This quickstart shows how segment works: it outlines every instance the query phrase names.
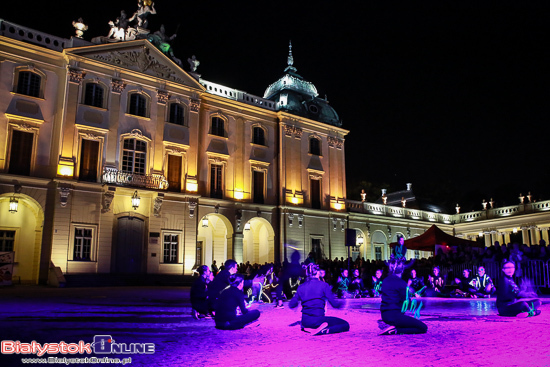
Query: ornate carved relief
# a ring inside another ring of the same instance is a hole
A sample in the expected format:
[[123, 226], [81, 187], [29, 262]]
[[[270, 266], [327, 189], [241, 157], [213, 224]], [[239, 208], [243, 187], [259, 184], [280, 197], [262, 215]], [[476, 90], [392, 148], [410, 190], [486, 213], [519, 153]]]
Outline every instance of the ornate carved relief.
[[330, 148], [335, 148], [341, 150], [343, 147], [343, 140], [335, 137], [329, 136], [327, 138], [328, 144]]
[[105, 213], [109, 211], [113, 200], [114, 198], [114, 192], [112, 191], [107, 191], [103, 193], [102, 208], [102, 213]]
[[159, 104], [165, 105], [167, 102], [169, 98], [169, 94], [167, 91], [161, 90], [157, 90], [157, 99]]
[[197, 202], [195, 201], [190, 201], [189, 204], [189, 214], [190, 218], [193, 218], [195, 214], [195, 210], [197, 205]]
[[303, 132], [301, 128], [299, 128], [295, 127], [294, 130], [295, 138], [297, 139], [301, 139], [302, 135]]
[[167, 66], [160, 63], [150, 54], [150, 50], [146, 47], [142, 48], [144, 49], [128, 51], [114, 51], [107, 54], [97, 55], [92, 56], [96, 59], [119, 66], [130, 68], [134, 67], [143, 72], [149, 71], [156, 76], [164, 79], [168, 79], [183, 84], [184, 80], [177, 76], [176, 71]]
[[135, 137], [142, 138], [143, 136], [142, 132], [138, 129], [133, 129], [130, 133], [130, 135]]
[[165, 195], [160, 195], [156, 197], [154, 203], [154, 216], [159, 217], [160, 215], [161, 208], [163, 203], [163, 196]]
[[294, 131], [294, 127], [290, 125], [284, 125], [285, 135], [286, 136], [291, 137]]
[[199, 112], [200, 102], [200, 100], [198, 99], [192, 98], [190, 101], [190, 110], [193, 112]]
[[79, 84], [81, 83], [83, 78], [84, 78], [85, 74], [83, 71], [73, 68], [69, 67], [68, 70], [69, 77], [69, 81], [70, 83]]
[[294, 214], [292, 213], [291, 212], [288, 216], [289, 227], [292, 227], [293, 225]]
[[119, 79], [112, 79], [111, 84], [111, 89], [113, 93], [121, 94], [124, 89], [126, 85], [126, 83]]
[[66, 207], [68, 201], [68, 197], [70, 193], [70, 188], [66, 187], [61, 187], [59, 188], [60, 192], [60, 201], [61, 207]]
[[92, 133], [86, 132], [81, 132], [81, 136], [85, 139], [90, 140], [94, 140], [98, 141], [102, 138], [101, 137]]

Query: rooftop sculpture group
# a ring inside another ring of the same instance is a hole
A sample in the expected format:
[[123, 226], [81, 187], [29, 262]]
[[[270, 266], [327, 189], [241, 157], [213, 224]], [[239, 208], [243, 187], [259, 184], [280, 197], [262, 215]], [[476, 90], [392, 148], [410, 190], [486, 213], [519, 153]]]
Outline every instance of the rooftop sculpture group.
[[[171, 36], [167, 36], [164, 25], [160, 26], [159, 30], [153, 33], [148, 28], [149, 23], [148, 16], [157, 14], [154, 1], [148, 0], [138, 0], [138, 8], [129, 19], [125, 10], [121, 10], [120, 16], [114, 21], [109, 21], [110, 31], [106, 37], [102, 36], [93, 38], [91, 43], [100, 44], [134, 40], [139, 39], [146, 39], [174, 61], [177, 65], [182, 66], [182, 61], [175, 56], [170, 42], [176, 38], [177, 32]], [[194, 73], [198, 65], [198, 61], [190, 67]]]

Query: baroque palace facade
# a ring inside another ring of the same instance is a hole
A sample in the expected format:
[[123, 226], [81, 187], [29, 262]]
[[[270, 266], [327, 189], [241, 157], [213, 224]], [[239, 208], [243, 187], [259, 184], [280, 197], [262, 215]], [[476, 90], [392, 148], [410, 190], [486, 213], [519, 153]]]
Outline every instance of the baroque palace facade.
[[[0, 20], [0, 252], [15, 252], [13, 275], [22, 282], [46, 284], [53, 274], [104, 273], [149, 274], [190, 274], [200, 264], [222, 263], [230, 257], [240, 262], [260, 263], [286, 260], [295, 249], [304, 256], [313, 251], [317, 257], [347, 257], [345, 228], [357, 229], [356, 246], [352, 246], [353, 256], [384, 260], [390, 255], [388, 244], [401, 235], [410, 238], [421, 234], [433, 224], [454, 235], [470, 238], [485, 237], [485, 243], [508, 242], [519, 233], [523, 242], [531, 244], [547, 238], [550, 225], [550, 202], [524, 202], [512, 207], [488, 209], [468, 214], [444, 214], [396, 206], [347, 200], [344, 151], [345, 131], [336, 112], [318, 95], [314, 85], [301, 77], [293, 66], [291, 48], [283, 77], [268, 87], [263, 98], [202, 79], [194, 67], [189, 73], [145, 39], [95, 45], [77, 38], [64, 39]], [[430, 256], [426, 253], [411, 252], [410, 256]]]

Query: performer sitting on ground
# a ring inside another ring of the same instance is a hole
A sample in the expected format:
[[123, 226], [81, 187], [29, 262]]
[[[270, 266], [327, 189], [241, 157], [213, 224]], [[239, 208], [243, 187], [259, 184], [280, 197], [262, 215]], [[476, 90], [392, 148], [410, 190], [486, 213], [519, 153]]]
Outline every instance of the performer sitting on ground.
[[348, 288], [350, 292], [355, 298], [359, 298], [363, 296], [365, 296], [365, 289], [363, 281], [360, 275], [359, 269], [354, 269], [352, 273], [352, 280], [351, 280]]
[[463, 269], [463, 275], [454, 279], [455, 284], [457, 288], [451, 292], [451, 297], [457, 298], [468, 297], [473, 297], [476, 290], [470, 283], [473, 280], [470, 276], [470, 269]]
[[472, 279], [473, 280], [469, 283], [474, 289], [475, 287], [475, 291], [473, 294], [473, 298], [481, 297], [484, 298], [489, 298], [490, 296], [495, 294], [496, 290], [492, 280], [485, 272], [485, 268], [481, 265], [478, 269], [478, 276]]
[[435, 266], [433, 269], [432, 274], [428, 276], [427, 288], [424, 296], [431, 297], [448, 297], [445, 290], [443, 278], [440, 275], [440, 270], [438, 266]]
[[412, 289], [414, 294], [420, 296], [422, 296], [426, 288], [422, 279], [422, 278], [417, 277], [416, 269], [412, 269], [411, 271], [411, 275], [408, 281], [408, 286]]
[[202, 265], [197, 269], [199, 276], [192, 286], [190, 292], [190, 296], [192, 308], [192, 315], [194, 319], [207, 318], [211, 318], [208, 307], [207, 296], [207, 285], [209, 282], [211, 272], [207, 265]]
[[347, 269], [343, 269], [340, 276], [338, 277], [337, 282], [337, 294], [338, 298], [345, 298], [348, 294], [348, 290], [350, 282], [348, 275], [348, 271]]
[[427, 326], [422, 322], [413, 317], [407, 316], [402, 313], [404, 301], [407, 301], [408, 289], [407, 284], [401, 277], [404, 269], [403, 262], [392, 257], [388, 262], [389, 270], [389, 276], [385, 278], [382, 286], [381, 293], [382, 302], [380, 307], [382, 319], [385, 323], [391, 325], [382, 331], [379, 335], [406, 334], [419, 334], [427, 332]]
[[334, 308], [340, 308], [341, 304], [336, 300], [332, 292], [330, 285], [319, 280], [319, 266], [313, 263], [311, 263], [306, 266], [307, 281], [299, 286], [297, 292], [290, 301], [289, 308], [296, 308], [301, 301], [302, 307], [302, 321], [301, 319], [302, 330], [312, 335], [329, 334], [344, 332], [349, 331], [349, 323], [343, 319], [325, 316], [325, 306], [327, 300]]
[[381, 280], [382, 274], [383, 274], [381, 269], [377, 269], [375, 273], [375, 276], [372, 276], [372, 280], [370, 294], [371, 297], [380, 297], [380, 291], [382, 284], [382, 278]]
[[503, 273], [498, 282], [497, 297], [496, 305], [500, 316], [514, 316], [521, 317], [536, 316], [542, 312], [538, 309], [541, 305], [540, 299], [524, 299], [526, 295], [521, 292], [513, 279], [513, 277], [515, 270], [515, 264], [513, 261], [504, 259], [502, 270]]
[[[257, 320], [260, 316], [260, 311], [256, 310], [247, 310], [245, 303], [245, 296], [242, 290], [244, 285], [244, 277], [239, 274], [234, 274], [229, 277], [230, 286], [226, 288], [220, 293], [216, 310], [215, 318], [216, 328], [226, 330], [233, 330], [240, 329]], [[237, 307], [240, 309], [241, 315], [237, 317]]]
[[224, 269], [220, 271], [214, 279], [208, 286], [208, 299], [209, 309], [212, 313], [216, 308], [216, 302], [219, 296], [220, 292], [224, 289], [230, 284], [229, 279], [230, 275], [237, 273], [237, 261], [230, 259], [226, 260]]

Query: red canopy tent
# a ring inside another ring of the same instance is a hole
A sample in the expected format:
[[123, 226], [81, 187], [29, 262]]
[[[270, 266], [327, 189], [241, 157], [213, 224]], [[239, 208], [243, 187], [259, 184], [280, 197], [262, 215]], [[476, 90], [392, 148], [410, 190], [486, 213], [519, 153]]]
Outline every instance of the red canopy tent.
[[[435, 245], [454, 247], [464, 247], [468, 246], [478, 248], [484, 247], [484, 244], [478, 244], [477, 242], [459, 238], [448, 234], [441, 230], [436, 225], [432, 225], [424, 234], [404, 241], [406, 248], [410, 250], [431, 251], [435, 251]], [[392, 248], [398, 243], [396, 242], [389, 244]]]

